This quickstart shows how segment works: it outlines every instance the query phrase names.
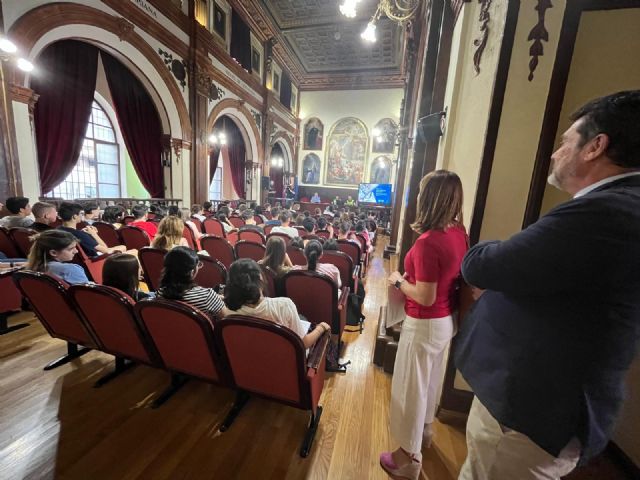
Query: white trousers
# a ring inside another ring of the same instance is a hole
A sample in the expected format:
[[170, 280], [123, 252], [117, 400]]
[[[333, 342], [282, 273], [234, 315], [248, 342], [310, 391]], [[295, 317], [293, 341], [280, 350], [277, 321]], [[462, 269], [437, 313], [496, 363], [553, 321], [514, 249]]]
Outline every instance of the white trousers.
[[577, 438], [572, 439], [560, 453], [557, 458], [545, 451], [525, 435], [502, 426], [475, 396], [467, 423], [466, 435], [468, 454], [459, 476], [459, 480], [520, 480], [557, 479], [568, 474], [575, 468], [580, 456], [580, 443]]
[[420, 455], [424, 425], [433, 422], [445, 371], [445, 357], [449, 343], [455, 331], [452, 316], [434, 319], [416, 319], [407, 316], [404, 321], [398, 346], [391, 388], [390, 423], [391, 434], [405, 451]]

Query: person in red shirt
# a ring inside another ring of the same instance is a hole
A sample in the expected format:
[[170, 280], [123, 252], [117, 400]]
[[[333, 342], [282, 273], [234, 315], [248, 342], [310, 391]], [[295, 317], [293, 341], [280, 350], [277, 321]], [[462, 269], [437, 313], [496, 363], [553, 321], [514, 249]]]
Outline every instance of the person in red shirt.
[[149, 236], [149, 237], [152, 242], [157, 234], [157, 227], [154, 223], [147, 221], [147, 207], [141, 204], [137, 204], [131, 208], [131, 213], [135, 219], [129, 225], [138, 227], [145, 231]]
[[387, 473], [395, 478], [417, 479], [421, 469], [421, 449], [423, 441], [430, 445], [432, 434], [431, 425], [434, 419], [436, 406], [445, 368], [445, 357], [449, 343], [455, 332], [453, 316], [456, 307], [453, 296], [460, 274], [461, 263], [467, 248], [467, 235], [462, 223], [462, 209], [463, 199], [461, 182], [457, 174], [444, 170], [440, 170], [429, 173], [421, 180], [416, 219], [411, 226], [420, 236], [405, 257], [404, 266], [405, 273], [392, 272], [387, 281], [405, 295], [405, 317], [399, 342], [392, 382], [390, 413], [390, 428], [392, 436], [401, 446], [393, 452], [385, 452], [380, 455], [380, 464]]

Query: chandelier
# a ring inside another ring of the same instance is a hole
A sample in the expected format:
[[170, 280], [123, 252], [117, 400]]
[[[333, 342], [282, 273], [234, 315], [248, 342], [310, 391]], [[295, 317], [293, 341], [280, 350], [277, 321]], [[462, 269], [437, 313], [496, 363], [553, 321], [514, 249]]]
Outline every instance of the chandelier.
[[[361, 38], [369, 42], [376, 42], [376, 23], [383, 15], [392, 20], [401, 24], [411, 19], [417, 11], [420, 5], [420, 0], [380, 0], [375, 12], [365, 29], [361, 34]], [[357, 5], [363, 0], [344, 0], [339, 7], [340, 12], [348, 18], [355, 18], [357, 15]]]

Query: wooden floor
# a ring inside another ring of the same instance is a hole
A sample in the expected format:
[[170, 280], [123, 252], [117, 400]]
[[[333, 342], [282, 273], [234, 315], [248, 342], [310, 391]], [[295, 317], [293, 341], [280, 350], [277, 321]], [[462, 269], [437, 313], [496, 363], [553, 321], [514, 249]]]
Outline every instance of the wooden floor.
[[[378, 464], [378, 453], [393, 447], [387, 431], [390, 377], [371, 363], [378, 311], [384, 299], [386, 273], [381, 253], [386, 242], [380, 241], [367, 279], [366, 326], [364, 334], [347, 333], [344, 358], [352, 361], [347, 374], [329, 374], [321, 400], [324, 410], [312, 451], [307, 460], [299, 457], [298, 452], [308, 419], [305, 412], [260, 399], [252, 399], [229, 430], [222, 435], [217, 432], [219, 424], [233, 401], [233, 392], [194, 380], [162, 407], [154, 411], [147, 404], [168, 384], [169, 374], [139, 365], [100, 389], [92, 388], [93, 382], [112, 367], [112, 356], [94, 351], [69, 364], [47, 372], [41, 369], [47, 362], [65, 353], [65, 343], [51, 338], [31, 314], [23, 313], [11, 317], [11, 324], [28, 320], [31, 326], [0, 338], [0, 479], [205, 479], [209, 478], [268, 479], [387, 479]], [[427, 473], [445, 472], [443, 465], [433, 466], [424, 461]]]
[[[47, 372], [41, 369], [47, 362], [64, 354], [66, 349], [64, 342], [52, 339], [30, 313], [14, 315], [10, 323], [28, 321], [32, 326], [0, 337], [0, 479], [240, 479], [387, 479], [378, 462], [379, 452], [397, 447], [389, 437], [388, 416], [391, 377], [371, 363], [379, 308], [384, 302], [388, 267], [381, 254], [387, 241], [381, 237], [368, 273], [365, 309], [366, 325], [364, 334], [350, 333], [344, 337], [347, 344], [344, 358], [352, 361], [347, 374], [329, 374], [321, 400], [324, 410], [312, 451], [308, 458], [302, 459], [298, 453], [308, 418], [305, 412], [260, 399], [252, 399], [226, 433], [218, 434], [218, 426], [234, 400], [232, 391], [193, 380], [157, 411], [149, 408], [149, 403], [169, 382], [169, 374], [139, 365], [100, 389], [92, 388], [93, 382], [112, 367], [112, 356], [93, 351], [69, 364]], [[436, 439], [434, 447], [424, 452], [422, 480], [450, 480], [455, 479], [466, 454], [463, 429], [436, 423]]]

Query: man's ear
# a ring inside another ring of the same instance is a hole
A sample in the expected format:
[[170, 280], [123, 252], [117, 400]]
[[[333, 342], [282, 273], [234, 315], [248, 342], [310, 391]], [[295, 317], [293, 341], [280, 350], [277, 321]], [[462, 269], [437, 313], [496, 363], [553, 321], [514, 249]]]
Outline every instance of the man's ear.
[[608, 135], [604, 133], [599, 133], [594, 137], [583, 147], [585, 150], [585, 161], [592, 161], [597, 159], [606, 154], [606, 152], [610, 143], [610, 140]]

